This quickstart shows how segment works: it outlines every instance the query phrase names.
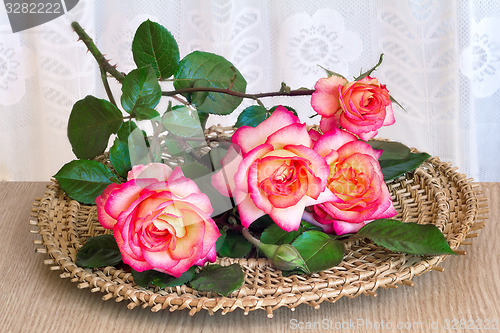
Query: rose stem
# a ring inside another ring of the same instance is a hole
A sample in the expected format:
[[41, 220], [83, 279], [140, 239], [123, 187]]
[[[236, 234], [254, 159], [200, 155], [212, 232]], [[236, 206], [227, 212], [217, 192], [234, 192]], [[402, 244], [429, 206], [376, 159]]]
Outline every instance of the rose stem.
[[260, 98], [266, 97], [285, 96], [304, 96], [311, 95], [316, 90], [306, 89], [289, 90], [288, 92], [284, 91], [271, 92], [250, 94], [238, 92], [223, 88], [207, 87], [190, 87], [192, 88], [187, 88], [170, 91], [162, 91], [162, 96], [173, 96], [179, 94], [185, 93], [202, 92], [200, 91], [222, 93], [237, 97], [254, 99], [256, 100]]
[[115, 66], [112, 66], [104, 56], [98, 49], [91, 38], [87, 34], [84, 30], [79, 24], [78, 22], [73, 22], [70, 24], [79, 37], [79, 39], [83, 41], [89, 50], [96, 60], [100, 68], [101, 68], [106, 72], [113, 76], [115, 79], [121, 83], [125, 79], [125, 74], [117, 70]]
[[[257, 100], [264, 97], [285, 96], [304, 96], [311, 95], [316, 90], [306, 89], [300, 89], [285, 91], [270, 92], [250, 94], [238, 92], [229, 89], [210, 87], [193, 87], [189, 88], [181, 89], [170, 91], [163, 91], [162, 96], [175, 96], [183, 93], [204, 92], [210, 92], [223, 93], [232, 96]], [[100, 68], [112, 76], [121, 83], [125, 79], [125, 74], [117, 70], [115, 66], [111, 65], [101, 52], [99, 50], [93, 41], [83, 29], [78, 22], [72, 22], [72, 27], [79, 37], [79, 39], [83, 41], [96, 60]], [[108, 85], [103, 78], [103, 82], [107, 93], [110, 94], [110, 90]]]
[[107, 74], [105, 70], [101, 67], [100, 66], [101, 77], [105, 90], [109, 100], [113, 105], [117, 107], [117, 105], [110, 88], [107, 78]]
[[243, 228], [241, 231], [243, 236], [252, 244], [257, 248], [260, 248], [262, 244], [262, 242], [252, 236], [247, 228]]

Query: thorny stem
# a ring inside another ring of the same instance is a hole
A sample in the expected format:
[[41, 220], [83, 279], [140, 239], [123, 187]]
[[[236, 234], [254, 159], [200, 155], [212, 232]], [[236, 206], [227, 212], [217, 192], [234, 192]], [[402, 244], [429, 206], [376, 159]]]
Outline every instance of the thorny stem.
[[306, 89], [301, 89], [286, 91], [271, 92], [250, 94], [237, 92], [229, 89], [209, 87], [194, 87], [190, 88], [179, 89], [172, 91], [162, 91], [162, 96], [173, 96], [178, 94], [198, 92], [204, 91], [205, 92], [212, 92], [228, 94], [229, 95], [244, 98], [248, 98], [256, 100], [260, 98], [266, 97], [283, 96], [304, 96], [311, 95], [316, 90]]
[[78, 22], [72, 22], [72, 27], [79, 37], [79, 39], [83, 41], [89, 50], [96, 60], [100, 68], [101, 68], [106, 72], [113, 76], [115, 79], [121, 83], [125, 79], [125, 74], [118, 71], [115, 67], [110, 64], [104, 56], [98, 49], [91, 38], [87, 34], [84, 30], [79, 24]]
[[[232, 86], [228, 89], [211, 87], [194, 87], [181, 89], [170, 91], [162, 91], [162, 95], [172, 97], [179, 101], [179, 97], [175, 96], [183, 93], [204, 92], [209, 92], [222, 93], [236, 97], [254, 99], [258, 104], [263, 105], [258, 98], [281, 96], [305, 96], [312, 95], [315, 90], [311, 89], [300, 89], [284, 91], [248, 94], [250, 93], [243, 93], [231, 90]], [[93, 41], [83, 29], [78, 22], [72, 22], [71, 26], [87, 47], [96, 60], [101, 70], [101, 76], [110, 101], [114, 101], [107, 81], [105, 73], [108, 73], [118, 81], [122, 83], [125, 77], [125, 73], [118, 71], [115, 66], [111, 65], [101, 52], [99, 50]]]

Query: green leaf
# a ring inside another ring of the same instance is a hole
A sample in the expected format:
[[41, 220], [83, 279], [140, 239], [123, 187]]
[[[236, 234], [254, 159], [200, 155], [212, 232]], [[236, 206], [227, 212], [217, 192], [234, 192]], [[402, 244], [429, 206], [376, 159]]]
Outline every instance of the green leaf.
[[207, 127], [206, 126], [208, 119], [210, 115], [210, 114], [204, 112], [198, 111], [198, 115], [201, 126], [203, 130]]
[[235, 127], [239, 127], [246, 126], [255, 127], [268, 118], [270, 114], [266, 108], [262, 106], [258, 105], [252, 105], [243, 110], [238, 117], [236, 122]]
[[[259, 105], [252, 105], [243, 110], [238, 117], [236, 122], [235, 127], [239, 127], [246, 126], [255, 127], [268, 118], [275, 111], [278, 106], [274, 106], [268, 110], [264, 107]], [[297, 112], [292, 108], [288, 106], [283, 106], [288, 110], [292, 112], [297, 117]]]
[[306, 263], [308, 268], [312, 273], [328, 269], [336, 265], [342, 261], [344, 254], [344, 243], [333, 238], [331, 236], [320, 231], [311, 230], [304, 232], [293, 241], [292, 245], [297, 249]]
[[114, 168], [119, 175], [123, 178], [127, 178], [127, 174], [132, 168], [129, 151], [127, 143], [116, 138], [113, 145], [110, 149], [109, 154], [109, 158]]
[[104, 165], [94, 160], [73, 160], [62, 167], [54, 177], [58, 182], [61, 187], [70, 198], [85, 204], [95, 204], [95, 200], [97, 196], [101, 195], [105, 188], [113, 182], [110, 180], [116, 176]]
[[[201, 156], [201, 158], [197, 160], [194, 158], [192, 154], [187, 152], [183, 152], [184, 164], [180, 166], [183, 172], [186, 177], [194, 180], [198, 179], [211, 173], [211, 168], [209, 164], [209, 156], [207, 155]], [[207, 164], [200, 164], [205, 163]]]
[[389, 96], [391, 101], [400, 107], [403, 111], [407, 112], [407, 110], [396, 100], [390, 95]]
[[96, 267], [113, 266], [120, 263], [122, 261], [122, 257], [115, 239], [112, 235], [100, 235], [88, 239], [86, 243], [82, 246], [77, 254], [75, 264], [81, 267], [95, 268]]
[[150, 108], [141, 107], [136, 109], [135, 110], [134, 112], [137, 119], [138, 120], [149, 120], [157, 118], [158, 119], [160, 118], [160, 114], [155, 110]]
[[220, 228], [219, 231], [220, 235], [216, 242], [216, 249], [217, 253], [218, 253], [220, 249], [223, 245], [225, 241], [226, 235], [226, 231], [224, 229]]
[[383, 58], [383, 54], [381, 54], [379, 58], [379, 60], [377, 64], [369, 70], [361, 74], [357, 77], [354, 78], [355, 81], [357, 81], [361, 80], [366, 77], [370, 75], [374, 71], [382, 64]]
[[139, 26], [135, 34], [132, 44], [132, 51], [134, 60], [138, 67], [151, 65], [157, 77], [161, 79], [166, 79], [175, 73], [179, 65], [179, 50], [175, 39], [169, 31], [160, 24], [147, 20]]
[[267, 244], [274, 244], [278, 245], [285, 244], [291, 244], [295, 238], [296, 238], [305, 230], [299, 226], [299, 230], [287, 232], [282, 229], [277, 225], [273, 224], [265, 229], [263, 233], [262, 233], [260, 237], [260, 241]]
[[89, 95], [75, 103], [70, 114], [68, 125], [68, 137], [76, 157], [80, 158], [91, 159], [104, 152], [107, 147], [110, 135], [117, 132], [123, 121], [123, 116], [119, 109], [109, 102]]
[[374, 149], [383, 150], [383, 154], [379, 157], [379, 161], [384, 160], [403, 159], [409, 156], [411, 150], [406, 146], [398, 142], [387, 141], [375, 140], [369, 140], [367, 143]]
[[324, 230], [320, 227], [316, 225], [314, 225], [304, 220], [301, 221], [301, 226], [305, 231], [312, 230], [322, 231]]
[[195, 279], [190, 282], [191, 287], [199, 291], [213, 291], [223, 296], [227, 296], [232, 292], [238, 289], [244, 283], [244, 274], [239, 264], [234, 264], [227, 266], [223, 266], [212, 264], [204, 267], [200, 273], [196, 274]]
[[[205, 101], [208, 96], [209, 92], [207, 91], [199, 91], [197, 92], [193, 92], [190, 96], [191, 104], [196, 105], [194, 106], [202, 105]], [[205, 80], [200, 78], [194, 81], [192, 86], [193, 88], [210, 87], [210, 81]]]
[[[208, 52], [195, 51], [181, 60], [179, 67], [175, 75], [174, 87], [177, 89], [189, 88], [194, 86], [197, 80], [205, 80], [204, 85], [209, 88], [219, 88], [226, 89], [231, 88], [231, 91], [244, 93], [246, 88], [246, 81], [238, 70], [228, 61], [222, 57]], [[225, 115], [230, 113], [240, 105], [242, 98], [221, 93], [209, 92], [205, 98], [195, 98], [198, 111], [213, 114]], [[192, 94], [185, 94], [190, 102], [192, 98]], [[231, 82], [234, 78], [234, 81], [231, 87]], [[201, 87], [198, 82], [197, 88]]]
[[138, 127], [136, 123], [132, 121], [125, 121], [127, 122], [123, 122], [119, 129], [117, 133], [119, 139], [125, 142], [127, 142], [130, 134], [133, 131]]
[[173, 134], [170, 133], [169, 132], [165, 138], [165, 145], [167, 149], [166, 153], [171, 156], [177, 156], [182, 154], [185, 150], [176, 139], [175, 139]]
[[165, 152], [171, 156], [176, 156], [184, 154], [187, 151], [191, 151], [192, 149], [206, 146], [205, 141], [198, 141], [200, 140], [190, 141], [189, 139], [181, 138], [172, 134], [173, 133], [168, 133], [165, 138], [164, 143], [167, 149]]
[[332, 71], [321, 66], [318, 67], [321, 67], [326, 72], [328, 77], [334, 76], [342, 78], [346, 81], [348, 81], [344, 76], [338, 73]]
[[411, 153], [407, 158], [400, 160], [387, 160], [379, 161], [384, 178], [384, 181], [388, 181], [392, 179], [396, 178], [402, 175], [407, 172], [414, 170], [418, 167], [430, 157], [430, 155], [426, 153]]
[[154, 270], [148, 270], [141, 272], [136, 271], [132, 269], [132, 275], [134, 279], [134, 282], [140, 286], [145, 288], [151, 285], [157, 286], [161, 288], [171, 287], [178, 286], [186, 284], [193, 279], [195, 275], [195, 271], [196, 267], [192, 265], [192, 267], [182, 274], [179, 278]]
[[264, 230], [270, 226], [275, 224], [275, 223], [271, 218], [270, 216], [266, 214], [260, 217], [256, 220], [250, 225], [249, 229], [258, 234], [262, 233]]
[[435, 225], [429, 224], [406, 223], [396, 220], [380, 219], [371, 222], [362, 227], [357, 234], [370, 239], [375, 243], [388, 249], [395, 252], [400, 252], [417, 255], [428, 255], [455, 254], [451, 249], [442, 233]]
[[387, 181], [398, 177], [409, 171], [414, 170], [430, 157], [430, 155], [426, 153], [411, 153], [409, 148], [401, 143], [384, 141], [372, 140], [366, 142], [375, 149], [382, 149], [383, 153], [379, 158], [379, 162], [385, 181]]
[[191, 163], [183, 164], [181, 168], [186, 178], [194, 179], [199, 178], [208, 174], [211, 172], [207, 167], [197, 162], [189, 162]]
[[192, 110], [188, 107], [181, 107], [173, 110], [169, 112], [165, 112], [162, 118], [163, 126], [170, 132], [176, 135], [184, 137], [205, 137], [203, 132], [198, 114], [195, 110]]
[[136, 114], [136, 109], [143, 108], [154, 109], [159, 102], [161, 97], [161, 89], [153, 69], [149, 66], [136, 69], [127, 74], [122, 84], [122, 91], [121, 102], [123, 109], [135, 117]]
[[240, 233], [232, 230], [227, 230], [225, 239], [218, 253], [220, 256], [224, 257], [239, 258], [243, 257], [249, 253], [252, 248], [252, 244], [248, 242], [244, 236]]
[[131, 164], [132, 165], [147, 164], [153, 162], [153, 158], [149, 148], [149, 143], [146, 137], [144, 132], [138, 128], [134, 129], [129, 135], [128, 140], [128, 146]]

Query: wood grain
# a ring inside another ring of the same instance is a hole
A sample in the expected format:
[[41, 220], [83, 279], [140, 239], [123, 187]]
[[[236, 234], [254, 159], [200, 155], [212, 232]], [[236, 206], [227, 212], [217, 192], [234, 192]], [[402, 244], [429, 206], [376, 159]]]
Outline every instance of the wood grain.
[[[379, 290], [377, 297], [362, 296], [352, 299], [342, 299], [334, 304], [324, 302], [318, 310], [305, 305], [299, 306], [294, 313], [285, 307], [275, 310], [273, 319], [267, 319], [265, 311], [255, 311], [246, 316], [240, 310], [223, 316], [217, 312], [213, 317], [202, 311], [191, 318], [186, 311], [152, 313], [147, 309], [127, 310], [126, 305], [112, 301], [103, 302], [101, 293], [91, 293], [88, 289], [78, 290], [77, 285], [59, 277], [60, 272], [50, 270], [43, 263], [45, 255], [35, 253], [33, 242], [38, 236], [30, 234], [29, 216], [33, 198], [43, 195], [46, 183], [30, 182], [0, 182], [0, 241], [2, 252], [0, 263], [0, 332], [166, 332], [172, 333], [181, 332], [333, 332], [477, 332], [482, 330], [461, 329], [445, 330], [446, 321], [455, 319], [492, 320], [500, 320], [500, 262], [499, 257], [500, 183], [481, 183], [488, 200], [490, 215], [485, 227], [479, 231], [479, 238], [472, 239], [473, 245], [460, 247], [468, 253], [464, 256], [449, 257], [442, 265], [444, 272], [433, 271], [415, 279], [415, 287], [402, 286], [396, 289]], [[316, 329], [298, 329], [307, 323], [316, 324]], [[396, 328], [398, 324], [407, 326], [400, 329]], [[429, 328], [431, 321], [436, 329]], [[483, 330], [491, 333], [499, 330]]]

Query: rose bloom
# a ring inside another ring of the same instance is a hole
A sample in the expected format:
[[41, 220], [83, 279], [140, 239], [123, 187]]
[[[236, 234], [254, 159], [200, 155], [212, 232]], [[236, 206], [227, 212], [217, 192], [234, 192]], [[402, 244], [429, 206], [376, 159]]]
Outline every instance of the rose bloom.
[[146, 165], [134, 166], [128, 175], [127, 183], [119, 184], [112, 184], [105, 189], [103, 194], [96, 199], [98, 219], [102, 226], [108, 229], [113, 229], [113, 233], [123, 257], [123, 261], [137, 271], [141, 271], [153, 269], [177, 277], [194, 265], [202, 265], [207, 261], [214, 262], [216, 258], [215, 242], [220, 235], [217, 226], [210, 216], [212, 212], [212, 206], [207, 196], [201, 192], [193, 181], [185, 177], [179, 167], [174, 170], [162, 163], [153, 163]]
[[338, 235], [357, 232], [362, 226], [374, 219], [389, 218], [398, 214], [393, 206], [390, 194], [384, 181], [378, 159], [382, 152], [381, 150], [375, 150], [364, 142], [357, 140], [356, 136], [339, 129], [335, 129], [324, 134], [317, 142], [314, 148], [325, 158], [330, 168], [327, 186], [341, 201], [325, 202], [314, 206], [314, 219], [323, 225], [326, 232], [334, 231]]
[[336, 76], [329, 76], [331, 77], [321, 79], [316, 83], [314, 92], [311, 99], [311, 104], [314, 110], [323, 117], [320, 122], [320, 129], [325, 133], [334, 128], [338, 128], [342, 127], [348, 131], [357, 135], [363, 140], [368, 140], [376, 136], [380, 127], [394, 124], [395, 120], [389, 93], [385, 85], [380, 84], [376, 78], [366, 77], [361, 80], [347, 83], [346, 79]]
[[223, 194], [235, 198], [243, 227], [247, 227], [254, 221], [267, 213], [279, 227], [286, 231], [297, 230], [300, 225], [304, 207], [326, 201], [333, 201], [337, 199], [326, 187], [326, 181], [328, 177], [328, 168], [325, 159], [312, 149], [314, 142], [308, 133], [306, 125], [300, 123], [299, 119], [284, 107], [278, 107], [271, 116], [256, 127], [243, 126], [236, 131], [232, 137], [232, 144], [227, 155], [220, 161], [224, 168], [212, 177], [212, 185]]

